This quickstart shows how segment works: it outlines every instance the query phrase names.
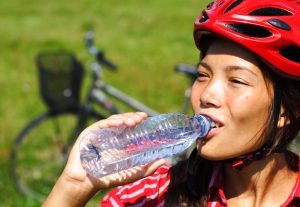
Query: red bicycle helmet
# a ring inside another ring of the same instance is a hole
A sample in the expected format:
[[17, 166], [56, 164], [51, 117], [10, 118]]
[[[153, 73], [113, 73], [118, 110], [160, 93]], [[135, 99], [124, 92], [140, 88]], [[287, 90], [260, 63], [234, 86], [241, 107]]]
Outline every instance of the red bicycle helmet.
[[207, 7], [195, 21], [194, 38], [197, 46], [201, 51], [200, 41], [203, 34], [212, 34], [229, 39], [247, 48], [259, 56], [263, 60], [270, 64], [274, 70], [283, 76], [293, 79], [300, 80], [300, 0], [217, 0], [211, 3]]

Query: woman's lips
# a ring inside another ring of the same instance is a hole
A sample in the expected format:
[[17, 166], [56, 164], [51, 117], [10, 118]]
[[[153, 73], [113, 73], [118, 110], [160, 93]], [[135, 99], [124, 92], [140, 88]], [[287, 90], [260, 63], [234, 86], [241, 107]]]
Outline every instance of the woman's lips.
[[217, 134], [218, 134], [222, 127], [215, 127], [217, 128], [213, 128], [210, 130], [205, 138], [205, 139], [209, 139], [216, 135]]

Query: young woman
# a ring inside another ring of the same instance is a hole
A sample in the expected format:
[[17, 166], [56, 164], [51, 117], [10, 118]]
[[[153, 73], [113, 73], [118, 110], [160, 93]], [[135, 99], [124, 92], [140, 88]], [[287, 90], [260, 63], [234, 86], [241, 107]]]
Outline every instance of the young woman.
[[[197, 141], [195, 149], [188, 158], [171, 167], [162, 160], [99, 179], [89, 176], [80, 165], [78, 145], [82, 136], [80, 136], [74, 146], [65, 169], [45, 202], [43, 206], [83, 206], [97, 191], [119, 185], [101, 201], [102, 206], [240, 206], [300, 206], [300, 192], [299, 157], [288, 150], [289, 143], [297, 137], [300, 127], [300, 2], [295, 0], [259, 0], [218, 0], [208, 6], [196, 20], [194, 33], [195, 43], [202, 53], [198, 69], [199, 75], [192, 88], [191, 102], [195, 113], [207, 115], [217, 124], [217, 128], [212, 129], [203, 141]], [[107, 120], [99, 121], [82, 132], [83, 134], [92, 129], [123, 125], [134, 126], [147, 118], [143, 112], [110, 116]]]

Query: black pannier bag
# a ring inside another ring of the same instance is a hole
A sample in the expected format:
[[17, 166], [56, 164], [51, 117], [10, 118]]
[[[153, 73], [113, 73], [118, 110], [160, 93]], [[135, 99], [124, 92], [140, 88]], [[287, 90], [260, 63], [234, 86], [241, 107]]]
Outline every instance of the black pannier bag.
[[80, 101], [80, 89], [83, 76], [84, 72], [81, 64], [72, 53], [66, 52], [45, 52], [37, 55], [36, 60], [37, 67], [39, 72], [40, 92], [43, 99], [46, 104], [50, 110], [55, 111], [73, 110], [78, 108]]

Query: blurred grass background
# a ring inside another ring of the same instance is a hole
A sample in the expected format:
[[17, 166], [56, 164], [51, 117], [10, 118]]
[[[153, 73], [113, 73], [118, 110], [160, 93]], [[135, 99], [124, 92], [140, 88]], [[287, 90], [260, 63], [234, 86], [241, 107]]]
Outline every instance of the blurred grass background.
[[[176, 63], [185, 63], [196, 64], [199, 56], [193, 42], [193, 21], [208, 1], [165, 0], [161, 1], [131, 0], [124, 1], [114, 0], [102, 0], [98, 1], [86, 0], [69, 1], [65, 0], [54, 0], [50, 1], [42, 0], [12, 0], [8, 1], [0, 0], [0, 43], [1, 47], [0, 54], [0, 92], [1, 96], [0, 107], [0, 192], [0, 206], [6, 207], [11, 206], [40, 206], [39, 202], [23, 196], [17, 193], [12, 183], [7, 170], [10, 150], [13, 140], [20, 130], [33, 118], [46, 109], [39, 96], [37, 75], [34, 60], [35, 56], [39, 51], [60, 49], [73, 51], [86, 67], [91, 58], [85, 49], [84, 38], [87, 27], [94, 27], [96, 45], [104, 50], [107, 57], [114, 61], [119, 67], [119, 73], [105, 72], [105, 80], [120, 88], [160, 112], [173, 112], [180, 111], [184, 90], [188, 84], [188, 79], [173, 72], [173, 68]], [[95, 198], [88, 206], [97, 206], [100, 198]], [[88, 85], [88, 79], [84, 79], [84, 85]]]

